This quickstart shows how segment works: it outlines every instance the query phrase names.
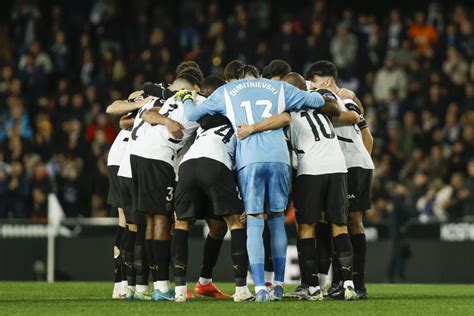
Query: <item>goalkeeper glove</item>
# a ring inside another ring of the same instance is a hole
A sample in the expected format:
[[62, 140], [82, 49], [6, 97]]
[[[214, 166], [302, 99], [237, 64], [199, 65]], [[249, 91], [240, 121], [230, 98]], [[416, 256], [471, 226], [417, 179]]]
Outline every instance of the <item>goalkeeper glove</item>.
[[176, 99], [184, 103], [187, 99], [188, 100], [194, 101], [194, 97], [195, 97], [193, 92], [186, 89], [183, 89], [176, 93], [175, 98]]

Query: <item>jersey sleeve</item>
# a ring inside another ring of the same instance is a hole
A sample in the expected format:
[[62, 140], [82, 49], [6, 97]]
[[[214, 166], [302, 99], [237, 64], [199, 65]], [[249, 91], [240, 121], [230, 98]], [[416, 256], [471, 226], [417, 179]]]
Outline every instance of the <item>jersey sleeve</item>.
[[357, 113], [358, 114], [360, 118], [360, 122], [357, 124], [360, 130], [362, 130], [366, 128], [368, 128], [368, 124], [366, 120], [365, 119], [364, 115], [361, 110], [352, 100], [348, 99], [347, 100], [343, 100], [343, 102], [345, 106], [349, 111], [353, 111]]
[[286, 83], [282, 83], [282, 88], [284, 92], [285, 111], [297, 111], [304, 107], [317, 108], [323, 106], [325, 102], [321, 94], [315, 92], [313, 93], [309, 93], [305, 91], [300, 90], [291, 85]]
[[221, 87], [215, 91], [204, 101], [197, 106], [194, 101], [190, 100], [186, 100], [184, 103], [185, 115], [188, 120], [192, 121], [196, 121], [205, 115], [208, 114], [212, 115], [217, 114], [225, 114], [224, 90]]

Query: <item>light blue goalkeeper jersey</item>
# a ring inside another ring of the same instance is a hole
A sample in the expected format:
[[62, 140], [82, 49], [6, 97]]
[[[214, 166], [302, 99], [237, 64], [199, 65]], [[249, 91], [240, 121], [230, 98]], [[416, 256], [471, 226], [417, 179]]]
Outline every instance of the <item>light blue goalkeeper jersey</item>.
[[[255, 79], [245, 79], [225, 84], [216, 90], [209, 98], [199, 105], [194, 106], [190, 100], [185, 102], [185, 114], [188, 120], [195, 121], [207, 114], [223, 114], [229, 118], [235, 130], [241, 125], [257, 123], [273, 115], [279, 114], [285, 111], [297, 111], [304, 107], [318, 108], [326, 103], [319, 93], [310, 93], [302, 91], [284, 82], [260, 78]], [[254, 134], [243, 140], [237, 142], [236, 155], [236, 168], [239, 170], [250, 164], [268, 162], [290, 164], [287, 146], [282, 128], [274, 130]]]

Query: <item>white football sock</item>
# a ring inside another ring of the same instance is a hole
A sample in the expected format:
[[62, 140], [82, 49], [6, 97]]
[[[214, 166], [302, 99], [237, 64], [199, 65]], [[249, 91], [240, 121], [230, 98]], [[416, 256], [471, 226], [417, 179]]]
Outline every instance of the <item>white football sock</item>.
[[347, 280], [345, 281], [344, 282], [343, 287], [346, 288], [349, 286], [353, 288], [354, 288], [354, 285], [352, 280]]
[[143, 293], [147, 291], [148, 290], [148, 286], [146, 285], [136, 285], [136, 291], [139, 293]]
[[236, 289], [236, 293], [239, 293], [244, 294], [249, 292], [251, 290], [249, 290], [247, 285], [243, 286], [236, 286], [235, 289]]
[[166, 281], [157, 281], [153, 282], [153, 285], [155, 290], [159, 290], [160, 292], [164, 293], [169, 291], [169, 281], [165, 280]]
[[255, 286], [255, 293], [260, 292], [258, 291], [263, 290], [267, 291], [267, 290], [266, 286]]
[[126, 289], [125, 290], [128, 288], [128, 284], [127, 280], [123, 280], [125, 281], [121, 281], [121, 285], [122, 289]]
[[114, 285], [114, 291], [120, 291], [122, 287], [122, 282], [115, 282]]
[[202, 285], [206, 285], [210, 283], [212, 283], [212, 278], [207, 278], [199, 277], [199, 281], [198, 282]]
[[275, 272], [268, 271], [263, 272], [265, 273], [265, 282], [273, 283], [274, 273]]
[[128, 285], [128, 289], [135, 291], [136, 290], [136, 286], [134, 286]]
[[187, 286], [185, 285], [181, 286], [176, 286], [175, 289], [176, 296], [182, 295], [186, 296], [187, 290]]
[[329, 279], [329, 275], [320, 273], [318, 274], [319, 280], [320, 285], [324, 288], [327, 284]]

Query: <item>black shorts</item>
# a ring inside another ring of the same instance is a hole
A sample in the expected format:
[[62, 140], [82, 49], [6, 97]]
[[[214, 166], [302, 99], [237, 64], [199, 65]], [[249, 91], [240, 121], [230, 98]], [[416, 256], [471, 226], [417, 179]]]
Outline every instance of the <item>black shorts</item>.
[[349, 212], [365, 211], [371, 208], [372, 197], [371, 196], [371, 191], [373, 171], [372, 169], [364, 169], [360, 167], [353, 167], [348, 169], [347, 177], [348, 185]]
[[244, 208], [242, 200], [240, 199], [234, 173], [230, 170], [222, 163], [213, 159], [207, 158], [190, 159], [182, 163], [179, 169], [179, 180], [177, 185], [175, 202], [176, 218], [179, 220], [190, 220], [198, 218], [221, 216], [240, 214], [244, 213]]
[[133, 209], [133, 202], [132, 193], [134, 189], [133, 181], [131, 178], [119, 177], [119, 185], [122, 202], [123, 208], [127, 223], [132, 224], [146, 224], [145, 214], [139, 213]]
[[346, 173], [333, 173], [335, 174], [313, 175], [301, 175], [296, 178], [294, 190], [294, 202], [296, 213], [296, 218], [298, 223], [311, 224], [315, 223], [321, 220], [321, 215], [324, 211], [325, 219], [329, 222], [338, 225], [345, 225], [347, 221], [347, 178]]
[[174, 168], [164, 161], [140, 157], [132, 154], [130, 158], [134, 186], [133, 195], [133, 209], [153, 215], [162, 215], [171, 216], [172, 210], [174, 191], [176, 185]]
[[108, 167], [109, 188], [107, 198], [107, 203], [113, 207], [114, 208], [119, 208], [117, 207], [123, 208], [123, 205], [120, 192], [119, 183], [119, 178], [117, 174], [118, 172], [119, 166], [112, 165]]

